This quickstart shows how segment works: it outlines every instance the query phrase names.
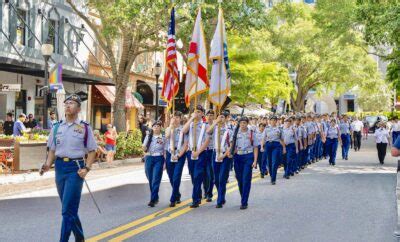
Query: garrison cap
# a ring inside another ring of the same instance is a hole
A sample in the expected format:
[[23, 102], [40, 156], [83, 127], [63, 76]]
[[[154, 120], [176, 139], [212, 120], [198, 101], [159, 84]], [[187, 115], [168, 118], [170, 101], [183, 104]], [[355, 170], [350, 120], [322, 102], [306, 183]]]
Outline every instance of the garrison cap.
[[249, 118], [245, 116], [244, 116], [240, 118], [239, 121], [240, 122], [244, 121], [248, 123], [249, 122]]
[[64, 102], [64, 103], [70, 100], [73, 101], [74, 101], [80, 105], [82, 101], [80, 97], [76, 94], [74, 94], [67, 96], [67, 97]]

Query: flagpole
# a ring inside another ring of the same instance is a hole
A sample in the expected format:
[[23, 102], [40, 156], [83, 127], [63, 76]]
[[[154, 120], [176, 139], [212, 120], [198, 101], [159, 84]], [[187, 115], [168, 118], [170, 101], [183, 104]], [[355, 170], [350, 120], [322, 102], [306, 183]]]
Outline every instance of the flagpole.
[[[221, 99], [221, 82], [222, 70], [224, 62], [224, 51], [223, 44], [224, 46], [223, 33], [223, 28], [222, 24], [219, 28], [220, 33], [220, 37], [222, 38], [221, 44], [222, 46], [221, 50], [222, 50], [220, 62], [219, 74], [218, 91], [219, 105], [217, 105], [218, 115], [222, 114], [221, 113], [221, 106], [222, 108]], [[221, 155], [221, 123], [218, 123], [218, 127], [217, 144], [217, 154], [220, 155]], [[221, 19], [223, 18], [222, 11], [222, 0], [218, 0], [219, 4], [219, 11], [221, 14]]]

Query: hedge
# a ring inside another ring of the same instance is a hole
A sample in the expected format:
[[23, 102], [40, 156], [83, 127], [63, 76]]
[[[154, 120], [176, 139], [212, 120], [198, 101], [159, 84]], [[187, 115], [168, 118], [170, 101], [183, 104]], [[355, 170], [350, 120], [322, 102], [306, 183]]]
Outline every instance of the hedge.
[[128, 132], [121, 132], [118, 134], [116, 152], [115, 158], [118, 159], [122, 159], [132, 157], [142, 156], [144, 152], [143, 152], [141, 140], [141, 135], [142, 137], [140, 130], [136, 129], [133, 130]]

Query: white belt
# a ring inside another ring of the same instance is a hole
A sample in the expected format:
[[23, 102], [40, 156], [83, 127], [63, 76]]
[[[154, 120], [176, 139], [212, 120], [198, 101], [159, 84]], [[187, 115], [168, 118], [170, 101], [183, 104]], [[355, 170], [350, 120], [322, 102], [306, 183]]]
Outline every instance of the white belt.
[[165, 154], [161, 153], [147, 153], [147, 155], [152, 156], [162, 156]]
[[237, 153], [239, 155], [241, 155], [253, 153], [253, 151], [243, 150], [238, 150]]

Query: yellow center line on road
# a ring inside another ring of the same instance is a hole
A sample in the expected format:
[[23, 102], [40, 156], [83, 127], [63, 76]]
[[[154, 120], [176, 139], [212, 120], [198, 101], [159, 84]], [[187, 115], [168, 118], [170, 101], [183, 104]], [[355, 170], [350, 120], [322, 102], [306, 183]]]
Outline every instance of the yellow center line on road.
[[[118, 242], [123, 241], [150, 229], [180, 216], [189, 212], [193, 210], [193, 209], [188, 206], [183, 209], [180, 210], [163, 217], [161, 217], [158, 219], [152, 222], [134, 229], [130, 231], [120, 235], [108, 241], [113, 242]], [[232, 187], [226, 191], [226, 194], [228, 194], [238, 190], [238, 187], [234, 187], [230, 186]], [[252, 182], [256, 182], [256, 181], [261, 179], [262, 178], [253, 176], [252, 181]], [[199, 205], [202, 206], [208, 203], [203, 203]]]
[[[128, 223], [105, 232], [95, 236], [86, 240], [88, 242], [93, 242], [102, 240], [106, 238], [122, 232], [131, 228], [139, 225], [154, 219], [158, 218], [185, 206], [192, 202], [192, 199], [187, 199], [176, 206], [174, 207], [168, 207], [146, 216]], [[227, 187], [227, 189], [231, 188], [237, 185], [237, 181], [230, 183]], [[253, 177], [253, 178], [258, 175], [260, 173], [256, 173]]]

